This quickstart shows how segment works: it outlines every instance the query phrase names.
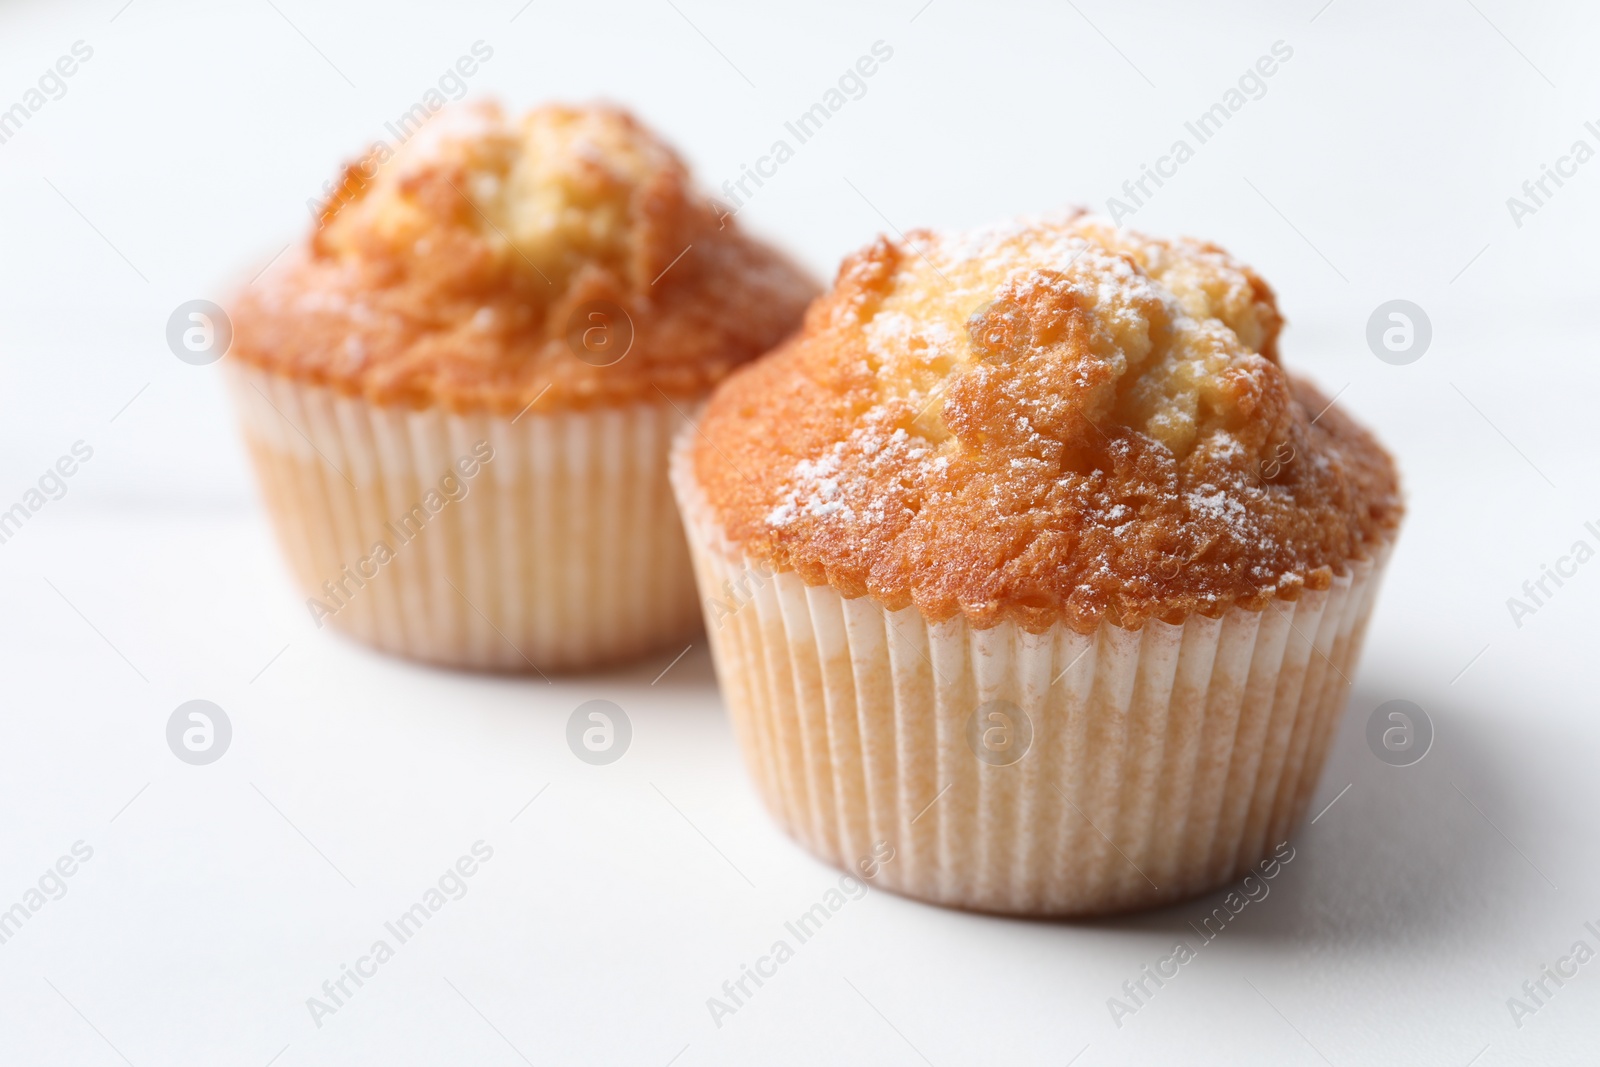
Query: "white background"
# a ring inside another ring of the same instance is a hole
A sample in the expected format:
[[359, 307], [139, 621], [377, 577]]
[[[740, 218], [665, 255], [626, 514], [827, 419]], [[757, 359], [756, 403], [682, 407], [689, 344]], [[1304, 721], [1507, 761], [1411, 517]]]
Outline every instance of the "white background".
[[[1519, 628], [1505, 602], [1600, 520], [1594, 404], [1599, 159], [1516, 227], [1505, 201], [1600, 119], [1599, 25], [1592, 6], [1469, 0], [1187, 4], [805, 3], [779, 9], [707, 0], [355, 5], [99, 0], [93, 4], [13, 3], [0, 10], [0, 108], [81, 39], [95, 54], [0, 152], [0, 509], [80, 439], [94, 456], [0, 554], [0, 909], [81, 839], [95, 854], [0, 952], [0, 1064], [718, 1064], [1577, 1064], [1600, 1035], [1600, 961], [1591, 962], [1518, 1028], [1506, 1000], [1600, 922], [1595, 644], [1600, 562], [1589, 563]], [[701, 640], [657, 682], [672, 653], [611, 673], [541, 682], [428, 671], [314, 629], [271, 541], [214, 367], [180, 364], [163, 341], [167, 315], [183, 300], [224, 297], [309, 226], [304, 202], [480, 38], [495, 50], [470, 87], [513, 103], [604, 97], [628, 104], [682, 149], [710, 188], [737, 174], [880, 38], [895, 55], [740, 215], [823, 273], [886, 227], [961, 226], [1112, 196], [1279, 39], [1294, 56], [1132, 221], [1137, 228], [1216, 239], [1271, 279], [1289, 320], [1282, 352], [1376, 429], [1400, 457], [1411, 504], [1339, 740], [1305, 825], [1274, 888], [1119, 1028], [1106, 1003], [1217, 900], [1107, 923], [1024, 922], [954, 913], [874, 892], [847, 907], [736, 1015], [714, 1026], [705, 1003], [837, 879], [775, 830], [740, 768]], [[480, 838], [495, 854], [454, 901], [318, 1029], [305, 1003]], [[1438, 732], [1433, 751], [1409, 769], [1380, 764], [1361, 737], [1372, 708], [1399, 697], [1422, 705]], [[620, 703], [634, 722], [633, 748], [608, 768], [580, 764], [563, 743], [568, 714], [595, 696]], [[1372, 309], [1397, 296], [1420, 303], [1433, 323], [1432, 348], [1409, 367], [1380, 363], [1363, 340]], [[235, 738], [220, 763], [192, 768], [166, 748], [166, 718], [193, 697], [225, 707]]]

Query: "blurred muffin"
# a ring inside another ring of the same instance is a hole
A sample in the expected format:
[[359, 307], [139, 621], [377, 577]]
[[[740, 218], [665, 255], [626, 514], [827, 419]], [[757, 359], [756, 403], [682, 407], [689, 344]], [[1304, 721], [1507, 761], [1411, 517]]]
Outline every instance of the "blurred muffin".
[[881, 239], [842, 264], [833, 292], [811, 306], [803, 331], [717, 388], [698, 427], [680, 436], [672, 464], [725, 696], [752, 773], [775, 816], [814, 852], [846, 868], [892, 848], [878, 876], [886, 887], [943, 904], [1021, 914], [1097, 914], [1169, 902], [1231, 881], [1283, 839], [1305, 811], [1347, 690], [1381, 570], [1402, 513], [1395, 465], [1371, 436], [1278, 363], [1279, 314], [1269, 287], [1212, 244], [1149, 239], [1078, 215], [955, 234], [913, 232], [901, 243]]
[[583, 667], [632, 655], [682, 639], [699, 625], [692, 577], [666, 475], [670, 435], [716, 382], [795, 328], [816, 285], [784, 256], [739, 232], [694, 190], [681, 159], [627, 113], [606, 107], [541, 107], [513, 121], [492, 105], [446, 111], [392, 156], [385, 145], [347, 169], [308, 243], [238, 295], [229, 376], [277, 533], [305, 589], [309, 613], [388, 651], [443, 664], [509, 670]]

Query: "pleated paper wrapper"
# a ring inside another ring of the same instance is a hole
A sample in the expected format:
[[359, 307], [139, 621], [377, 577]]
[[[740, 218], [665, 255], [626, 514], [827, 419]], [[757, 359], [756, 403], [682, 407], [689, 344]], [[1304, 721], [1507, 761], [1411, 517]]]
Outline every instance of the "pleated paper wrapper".
[[[331, 625], [385, 651], [447, 666], [507, 671], [575, 669], [624, 660], [671, 644], [699, 630], [699, 616], [690, 565], [666, 473], [672, 435], [684, 418], [668, 403], [507, 417], [387, 407], [235, 364], [227, 375], [276, 533], [320, 625]], [[493, 455], [468, 478], [460, 465], [488, 448]], [[377, 563], [379, 543], [393, 556]]]
[[893, 848], [871, 883], [938, 904], [996, 913], [1069, 916], [1112, 913], [1174, 902], [1234, 881], [1287, 837], [1305, 814], [1342, 711], [1388, 548], [1348, 566], [1327, 591], [1306, 591], [1256, 612], [1235, 608], [1216, 619], [1195, 615], [1179, 626], [1154, 620], [1135, 632], [1105, 622], [1088, 636], [1060, 624], [1038, 635], [1007, 622], [982, 631], [957, 618], [929, 623], [915, 607], [892, 611], [869, 596], [851, 599], [744, 556], [724, 535], [695, 481], [687, 430], [673, 453], [673, 481], [685, 519], [718, 677], [745, 760], [766, 805], [790, 834], [823, 859], [849, 871]]

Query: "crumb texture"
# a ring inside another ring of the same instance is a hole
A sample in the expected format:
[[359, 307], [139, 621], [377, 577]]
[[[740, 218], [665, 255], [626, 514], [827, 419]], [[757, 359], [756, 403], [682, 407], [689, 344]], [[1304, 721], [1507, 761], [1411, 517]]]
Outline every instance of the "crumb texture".
[[[536, 399], [539, 411], [670, 398], [693, 398], [794, 330], [817, 287], [805, 272], [775, 250], [745, 235], [692, 186], [689, 172], [675, 153], [625, 111], [603, 106], [538, 108], [513, 121], [492, 104], [458, 107], [436, 116], [393, 155], [383, 146], [345, 168], [308, 241], [243, 289], [231, 310], [236, 330], [232, 356], [267, 370], [386, 404], [514, 414]], [[597, 301], [621, 308], [626, 317], [589, 318]], [[627, 346], [627, 355], [607, 366], [607, 343]]]
[[867, 595], [940, 621], [960, 614], [982, 629], [1010, 619], [1036, 633], [1061, 620], [1085, 634], [1105, 619], [1132, 629], [1155, 617], [1171, 622], [1327, 587], [1332, 577], [1394, 535], [1402, 511], [1396, 469], [1383, 448], [1312, 386], [1281, 369], [1276, 344], [1281, 322], [1272, 291], [1255, 273], [1210, 243], [1150, 239], [1077, 214], [962, 233], [912, 232], [899, 242], [882, 239], [844, 261], [832, 292], [810, 307], [804, 328], [769, 357], [739, 370], [712, 396], [693, 457], [696, 477], [726, 535], [747, 552], [853, 597]]

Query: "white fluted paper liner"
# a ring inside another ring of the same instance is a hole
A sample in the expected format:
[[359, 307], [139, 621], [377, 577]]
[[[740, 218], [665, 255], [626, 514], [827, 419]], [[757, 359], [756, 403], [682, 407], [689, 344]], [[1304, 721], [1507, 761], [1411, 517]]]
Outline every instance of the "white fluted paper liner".
[[319, 625], [334, 625], [386, 651], [451, 666], [516, 671], [580, 668], [641, 654], [691, 634], [699, 625], [692, 575], [666, 473], [670, 442], [681, 416], [667, 403], [509, 417], [387, 407], [236, 364], [227, 374], [274, 525]]
[[[931, 624], [914, 608], [892, 611], [870, 597], [851, 599], [744, 556], [723, 534], [694, 480], [687, 430], [673, 453], [672, 478], [686, 526], [721, 688], [749, 769], [767, 805], [789, 832], [818, 855], [850, 871], [884, 841], [895, 850], [873, 883], [928, 901], [982, 911], [1036, 915], [1089, 915], [1170, 903], [1233, 881], [1287, 837], [1306, 811], [1345, 700], [1385, 557], [1353, 562], [1327, 591], [1308, 591], [1255, 612], [1234, 608], [1218, 619], [1195, 616], [1179, 626], [1154, 620], [1135, 632], [1105, 622], [1090, 636], [1060, 625], [1036, 635], [1008, 623], [981, 631], [956, 618]], [[1009, 701], [1025, 715], [1033, 736], [1025, 756], [1007, 767], [979, 760], [967, 736], [974, 712], [991, 701]]]

